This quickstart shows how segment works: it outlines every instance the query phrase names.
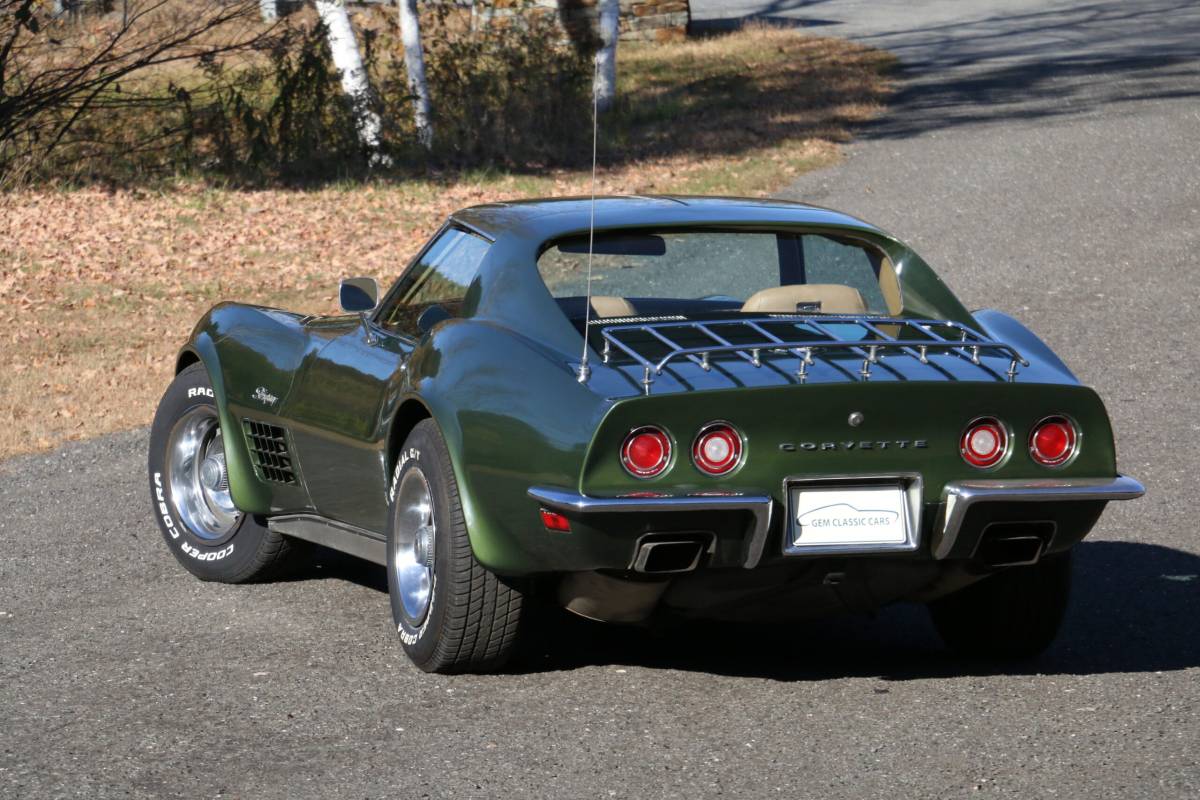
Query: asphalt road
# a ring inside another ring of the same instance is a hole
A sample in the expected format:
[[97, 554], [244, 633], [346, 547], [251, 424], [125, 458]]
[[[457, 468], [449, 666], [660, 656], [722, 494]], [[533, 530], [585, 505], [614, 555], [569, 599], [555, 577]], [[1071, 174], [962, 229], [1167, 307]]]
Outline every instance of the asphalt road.
[[135, 432], [0, 464], [0, 797], [775, 797], [1196, 797], [1200, 792], [1200, 550], [1195, 518], [1200, 423], [1196, 416], [1198, 296], [1195, 254], [1200, 241], [1200, 7], [1185, 2], [1005, 2], [1001, 11], [970, 0], [894, 3], [845, 0], [751, 6], [693, 0], [697, 19], [752, 12], [892, 49], [907, 63], [906, 83], [888, 120], [867, 130], [842, 166], [803, 178], [789, 194], [863, 215], [911, 241], [971, 305], [1009, 309], [1043, 335], [1107, 399], [1123, 468], [1150, 486], [1146, 499], [1111, 509], [1079, 551], [1075, 601], [1060, 643], [1030, 670], [993, 672], [948, 661], [916, 609], [771, 633], [713, 628], [667, 638], [581, 625], [560, 628], [542, 657], [514, 676], [444, 678], [410, 668], [393, 637], [381, 571], [330, 555], [297, 581], [246, 587], [199, 584], [175, 565], [149, 516], [143, 478], [145, 433]]

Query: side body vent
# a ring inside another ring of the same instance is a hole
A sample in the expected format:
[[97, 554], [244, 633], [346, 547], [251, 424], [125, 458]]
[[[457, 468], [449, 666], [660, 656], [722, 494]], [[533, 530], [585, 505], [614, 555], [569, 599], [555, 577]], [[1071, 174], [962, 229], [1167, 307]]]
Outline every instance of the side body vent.
[[244, 418], [243, 422], [249, 448], [256, 468], [263, 479], [277, 483], [294, 484], [296, 480], [285, 432], [283, 428]]

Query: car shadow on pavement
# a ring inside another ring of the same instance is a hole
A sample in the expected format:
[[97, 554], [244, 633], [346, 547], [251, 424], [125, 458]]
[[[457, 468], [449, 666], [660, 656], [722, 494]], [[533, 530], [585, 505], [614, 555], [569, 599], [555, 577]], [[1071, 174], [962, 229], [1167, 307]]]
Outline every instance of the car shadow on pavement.
[[[529, 673], [570, 670], [596, 666], [628, 666], [689, 671], [786, 681], [870, 677], [896, 681], [987, 674], [1090, 674], [1169, 671], [1200, 667], [1200, 556], [1164, 546], [1128, 542], [1098, 541], [1077, 545], [1071, 606], [1058, 641], [1038, 659], [1017, 663], [985, 663], [960, 660], [944, 649], [921, 606], [900, 603], [871, 616], [848, 616], [787, 626], [702, 622], [670, 624], [647, 628], [596, 623], [561, 612], [546, 612], [533, 626], [510, 672]], [[310, 567], [292, 578], [296, 580], [338, 579], [387, 593], [385, 568], [322, 548]]]
[[898, 681], [968, 675], [1007, 674], [1086, 674], [1171, 671], [1200, 666], [1200, 556], [1161, 546], [1124, 542], [1085, 542], [1076, 548], [1072, 604], [1060, 636], [1050, 650], [1034, 661], [1001, 664], [970, 662], [955, 658], [943, 648], [922, 607], [903, 603], [869, 617], [854, 616], [791, 626], [765, 626], [697, 623], [650, 630], [599, 624], [565, 615], [548, 628], [543, 624], [514, 669], [520, 672], [570, 670], [588, 666], [613, 665], [680, 670], [785, 681], [869, 677]]

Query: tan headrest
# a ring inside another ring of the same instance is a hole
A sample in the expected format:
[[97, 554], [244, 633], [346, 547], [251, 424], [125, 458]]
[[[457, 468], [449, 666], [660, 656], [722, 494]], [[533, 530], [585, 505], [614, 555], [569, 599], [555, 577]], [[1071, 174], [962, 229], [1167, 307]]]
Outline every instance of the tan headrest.
[[849, 286], [834, 284], [801, 284], [764, 289], [751, 296], [742, 307], [743, 312], [792, 313], [810, 311], [839, 314], [866, 314], [867, 307], [859, 291]]
[[623, 297], [611, 296], [591, 296], [591, 303], [592, 309], [597, 318], [620, 317], [629, 317], [636, 316], [636, 312], [632, 305]]

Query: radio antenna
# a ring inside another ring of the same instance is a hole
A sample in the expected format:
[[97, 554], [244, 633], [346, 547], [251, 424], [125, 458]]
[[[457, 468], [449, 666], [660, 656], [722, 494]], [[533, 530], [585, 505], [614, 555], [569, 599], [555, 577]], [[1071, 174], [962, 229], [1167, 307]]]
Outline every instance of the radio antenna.
[[598, 100], [597, 83], [600, 65], [598, 56], [594, 65], [594, 75], [592, 87], [593, 111], [593, 139], [590, 194], [590, 211], [586, 276], [585, 303], [585, 313], [583, 329], [583, 349], [576, 379], [581, 383], [586, 383], [591, 373], [589, 362], [589, 344], [588, 340], [591, 311], [592, 269], [595, 227], [596, 180], [597, 164], [598, 116]]

